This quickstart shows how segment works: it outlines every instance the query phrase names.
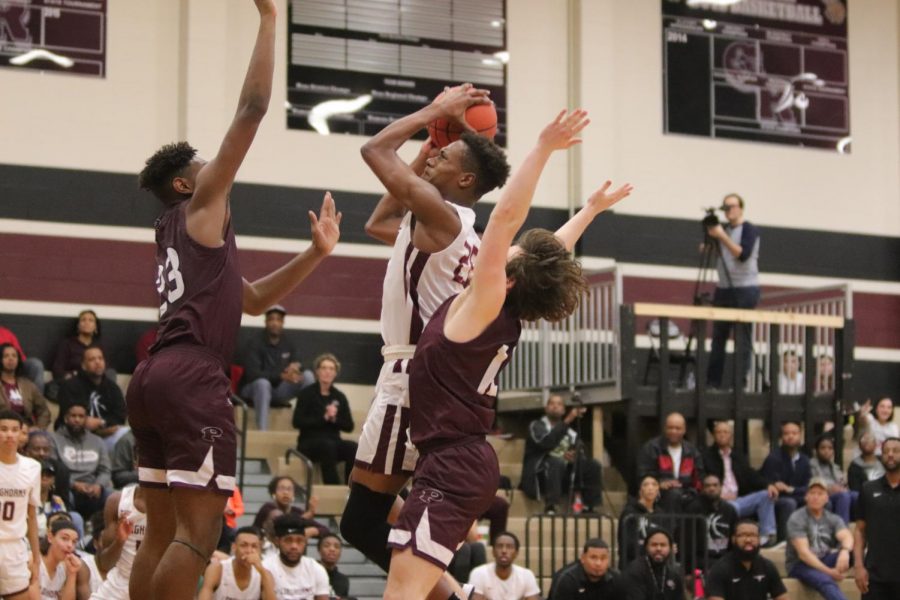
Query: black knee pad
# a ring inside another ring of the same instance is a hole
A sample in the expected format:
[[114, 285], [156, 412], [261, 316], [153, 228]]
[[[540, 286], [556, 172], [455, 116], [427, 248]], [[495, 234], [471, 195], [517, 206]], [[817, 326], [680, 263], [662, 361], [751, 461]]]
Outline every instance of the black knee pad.
[[352, 483], [350, 494], [341, 519], [340, 530], [343, 537], [372, 561], [378, 565], [385, 571], [389, 570], [391, 552], [387, 545], [388, 536], [391, 528], [387, 521], [395, 500], [395, 495], [376, 492], [359, 483]]

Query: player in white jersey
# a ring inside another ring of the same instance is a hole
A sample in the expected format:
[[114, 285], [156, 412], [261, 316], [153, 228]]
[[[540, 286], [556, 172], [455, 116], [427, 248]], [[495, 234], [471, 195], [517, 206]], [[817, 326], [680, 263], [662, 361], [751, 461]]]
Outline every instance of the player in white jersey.
[[71, 521], [60, 519], [53, 522], [47, 536], [48, 548], [40, 563], [40, 598], [48, 600], [79, 600], [88, 598], [90, 591], [88, 581], [78, 582], [78, 574], [82, 567], [81, 561], [74, 552], [79, 537], [74, 525]]
[[101, 535], [101, 548], [97, 554], [97, 567], [106, 574], [106, 578], [98, 590], [91, 595], [91, 600], [129, 600], [129, 581], [135, 556], [146, 532], [146, 507], [143, 488], [134, 484], [125, 487], [121, 492], [114, 493], [107, 499], [104, 510], [105, 526]]
[[265, 568], [261, 557], [262, 533], [255, 527], [249, 526], [238, 529], [232, 547], [232, 557], [220, 562], [211, 562], [204, 573], [203, 584], [198, 596], [198, 600], [276, 600], [275, 583], [272, 574]]
[[488, 191], [503, 185], [510, 171], [503, 151], [490, 140], [471, 133], [437, 151], [427, 142], [411, 165], [405, 164], [396, 153], [400, 146], [437, 117], [464, 124], [464, 111], [472, 105], [490, 103], [486, 92], [467, 84], [451, 89], [427, 107], [392, 123], [362, 147], [363, 158], [388, 191], [375, 209], [365, 228], [368, 234], [394, 247], [383, 285], [382, 326], [384, 364], [377, 384], [375, 397], [363, 427], [353, 472], [350, 496], [342, 518], [341, 531], [345, 538], [386, 571], [391, 559], [385, 543], [390, 529], [387, 520], [398, 493], [414, 470], [417, 455], [407, 440], [409, 402], [407, 368], [418, 338], [433, 313], [447, 298], [462, 291], [466, 287], [478, 246], [473, 205]]
[[275, 519], [274, 526], [279, 551], [278, 555], [267, 557], [262, 564], [271, 574], [274, 580], [275, 594], [279, 600], [328, 600], [330, 593], [329, 578], [324, 567], [311, 558], [304, 556], [306, 548], [306, 537], [303, 521], [295, 514], [286, 514]]
[[2, 410], [0, 414], [0, 597], [12, 600], [22, 600], [28, 597], [28, 589], [31, 584], [37, 585], [40, 559], [36, 510], [40, 505], [41, 465], [36, 460], [19, 455], [17, 451], [20, 434], [24, 423], [20, 414], [10, 410]]

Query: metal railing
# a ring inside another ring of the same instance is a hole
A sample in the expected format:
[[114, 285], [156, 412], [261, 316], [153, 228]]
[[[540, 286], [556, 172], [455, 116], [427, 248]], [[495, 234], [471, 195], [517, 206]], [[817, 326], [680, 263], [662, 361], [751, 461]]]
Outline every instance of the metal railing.
[[550, 577], [561, 568], [579, 559], [584, 544], [588, 539], [600, 537], [609, 544], [611, 557], [616, 556], [615, 520], [612, 516], [604, 514], [556, 515], [536, 514], [527, 518], [525, 533], [525, 566], [534, 572], [539, 581]]
[[284, 454], [285, 465], [289, 465], [291, 457], [295, 456], [304, 464], [306, 473], [305, 482], [305, 487], [307, 499], [312, 498], [313, 487], [314, 467], [313, 462], [306, 456], [294, 448], [288, 448]]
[[[779, 385], [782, 393], [804, 394], [805, 390], [802, 370], [794, 382], [781, 375], [785, 355], [791, 353], [799, 365], [803, 365], [805, 338], [804, 327], [797, 325], [781, 325], [779, 329], [780, 343], [778, 349], [781, 367], [773, 374], [770, 367], [773, 362], [769, 359], [770, 339], [770, 328], [760, 323], [754, 323], [752, 332], [753, 348], [751, 359], [751, 372], [754, 376], [748, 379], [747, 392], [763, 392], [767, 385]], [[853, 316], [852, 291], [849, 284], [842, 284], [817, 288], [780, 291], [764, 294], [758, 307], [760, 309], [800, 314], [836, 316], [851, 320]], [[815, 327], [813, 349], [815, 361], [814, 393], [834, 392], [836, 386], [834, 365], [836, 340], [834, 328]]]
[[583, 385], [593, 385], [618, 382], [620, 370], [618, 346], [619, 336], [619, 306], [622, 300], [622, 276], [616, 266], [588, 274], [589, 289], [576, 311], [567, 319], [558, 323], [542, 321], [524, 324], [520, 340], [510, 362], [501, 375], [501, 390], [545, 390], [568, 387], [573, 381]]
[[240, 455], [238, 465], [238, 485], [239, 489], [243, 490], [245, 477], [245, 470], [248, 424], [248, 407], [245, 401], [233, 393], [230, 398], [233, 405], [238, 406], [241, 410], [241, 425], [238, 433], [241, 439], [240, 444]]

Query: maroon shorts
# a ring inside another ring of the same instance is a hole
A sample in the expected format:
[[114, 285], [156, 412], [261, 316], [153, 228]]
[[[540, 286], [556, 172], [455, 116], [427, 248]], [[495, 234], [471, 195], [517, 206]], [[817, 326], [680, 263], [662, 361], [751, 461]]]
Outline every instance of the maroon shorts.
[[389, 536], [388, 546], [399, 549], [410, 547], [415, 555], [446, 569], [476, 519], [488, 509], [495, 496], [499, 481], [499, 468], [497, 456], [491, 445], [483, 438], [476, 441], [444, 448], [421, 455], [416, 467], [412, 489]]
[[126, 396], [129, 422], [137, 444], [140, 484], [149, 487], [183, 487], [208, 490], [230, 496], [234, 491], [237, 446], [233, 407], [230, 401], [230, 382], [219, 359], [204, 348], [193, 346], [176, 346], [161, 350], [139, 365], [130, 382]]

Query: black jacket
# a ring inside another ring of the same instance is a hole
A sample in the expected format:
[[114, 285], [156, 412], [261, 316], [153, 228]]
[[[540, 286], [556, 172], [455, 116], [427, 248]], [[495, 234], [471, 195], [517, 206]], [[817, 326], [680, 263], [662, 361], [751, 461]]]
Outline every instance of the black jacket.
[[685, 581], [681, 567], [671, 561], [667, 563], [663, 572], [659, 573], [651, 573], [649, 562], [645, 557], [640, 557], [630, 563], [624, 573], [626, 585], [628, 590], [628, 600], [685, 600], [687, 596], [684, 585]]
[[[354, 425], [347, 397], [337, 387], [331, 387], [329, 396], [322, 396], [318, 382], [303, 389], [298, 395], [293, 416], [293, 426], [300, 430], [299, 443], [301, 439], [306, 443], [323, 438], [340, 439], [340, 432], [352, 432]], [[324, 421], [326, 407], [335, 402], [339, 405], [335, 421]]]
[[568, 600], [591, 599], [616, 600], [627, 600], [627, 595], [623, 584], [622, 577], [618, 572], [610, 570], [601, 580], [591, 582], [579, 560], [563, 568], [554, 575], [548, 600]]
[[259, 335], [253, 337], [247, 344], [242, 353], [240, 365], [245, 369], [242, 381], [243, 386], [261, 378], [267, 379], [275, 388], [280, 384], [282, 371], [292, 362], [301, 362], [295, 345], [283, 333], [277, 345], [271, 344], [265, 331]]
[[[732, 449], [731, 454], [732, 469], [738, 486], [738, 496], [744, 496], [767, 488], [769, 484], [765, 477], [750, 466], [749, 460], [745, 455]], [[717, 446], [713, 445], [705, 449], [702, 455], [703, 465], [706, 473], [717, 475], [724, 483], [724, 463]]]
[[[682, 556], [691, 556], [695, 559], [688, 564], [698, 565], [702, 568], [711, 566], [729, 550], [731, 537], [738, 521], [738, 515], [736, 510], [728, 501], [720, 500], [716, 506], [706, 496], [700, 495], [689, 503], [686, 507], [687, 512], [705, 517], [705, 520], [697, 525], [697, 530], [690, 533], [684, 543], [687, 547], [681, 548]], [[708, 565], [704, 565], [705, 549], [708, 553], [710, 561]]]
[[104, 375], [99, 384], [95, 384], [84, 371], [79, 371], [78, 375], [71, 378], [61, 383], [57, 400], [59, 404], [59, 414], [54, 424], [54, 429], [58, 429], [63, 426], [65, 413], [71, 405], [77, 404], [85, 407], [88, 416], [100, 417], [105, 420], [106, 426], [123, 425], [126, 419], [126, 406], [123, 394], [117, 383], [111, 380]]
[[[668, 443], [664, 435], [648, 441], [641, 449], [638, 458], [638, 482], [647, 475], [652, 475], [660, 482], [668, 481], [673, 479], [673, 461], [668, 451]], [[695, 446], [686, 440], [682, 440], [682, 453], [679, 473], [677, 478], [684, 488], [700, 491], [704, 472], [704, 467], [700, 453]]]
[[545, 457], [552, 451], [558, 447], [565, 437], [569, 436], [573, 446], [576, 439], [575, 433], [564, 420], [560, 419], [555, 425], [550, 423], [547, 417], [530, 422], [526, 439], [520, 487], [530, 498], [539, 498], [539, 491], [537, 481], [538, 474], [542, 472]]
[[645, 506], [633, 497], [629, 497], [627, 502], [620, 515], [618, 530], [619, 558], [619, 566], [621, 570], [635, 558], [642, 555], [642, 547], [649, 529], [653, 524], [671, 531], [671, 519], [665, 519], [665, 514], [657, 503], [654, 508], [654, 512], [650, 513]]

